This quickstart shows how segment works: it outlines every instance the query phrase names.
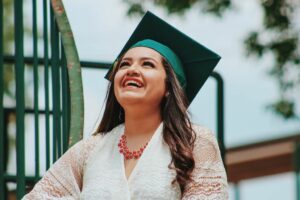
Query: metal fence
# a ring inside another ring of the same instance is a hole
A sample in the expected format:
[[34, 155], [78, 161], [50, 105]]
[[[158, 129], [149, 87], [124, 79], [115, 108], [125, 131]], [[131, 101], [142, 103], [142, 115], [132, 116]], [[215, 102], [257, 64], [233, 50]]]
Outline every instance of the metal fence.
[[[42, 34], [42, 38], [38, 39], [37, 6], [37, 1], [33, 0], [31, 4], [32, 11], [31, 20], [32, 25], [25, 27], [31, 29], [32, 47], [32, 58], [24, 57], [24, 10], [22, 1], [13, 1], [14, 34], [14, 55], [10, 55], [4, 56], [3, 48], [5, 41], [3, 34], [6, 24], [3, 24], [3, 6], [4, 1], [0, 1], [1, 30], [0, 45], [1, 87], [1, 105], [0, 109], [1, 117], [0, 131], [1, 129], [0, 162], [0, 199], [8, 199], [7, 182], [16, 182], [16, 191], [17, 199], [21, 199], [25, 193], [26, 185], [31, 185], [40, 178], [40, 156], [45, 157], [46, 166], [47, 170], [52, 162], [53, 162], [67, 149], [69, 121], [69, 106], [68, 79], [65, 64], [64, 53], [61, 47], [61, 43], [58, 30], [48, 1], [43, 1], [42, 18], [43, 16]], [[32, 114], [34, 118], [34, 145], [35, 169], [34, 176], [26, 176], [25, 169], [25, 151], [26, 147], [25, 138], [25, 117]], [[7, 173], [8, 149], [8, 130], [9, 116], [15, 116], [16, 160], [16, 174], [12, 175]], [[14, 66], [15, 98], [15, 107], [3, 107], [4, 84], [3, 75], [5, 69], [13, 65]], [[33, 96], [33, 107], [29, 108], [25, 107], [25, 96], [26, 92], [25, 81], [25, 68], [32, 68], [33, 74], [34, 89]], [[40, 130], [39, 126], [42, 114], [44, 115], [45, 125], [45, 155], [40, 155]], [[44, 84], [39, 84], [39, 75], [38, 71], [41, 66], [44, 71], [43, 77], [44, 79]], [[40, 105], [39, 92], [41, 88], [44, 92], [44, 105]], [[38, 49], [38, 42], [43, 44], [42, 49]], [[39, 54], [43, 54], [43, 58], [38, 58]], [[52, 122], [52, 129], [50, 129], [50, 118]], [[50, 110], [50, 99], [52, 103], [52, 107]]]
[[[31, 46], [32, 52], [32, 56], [24, 56], [24, 14], [23, 1], [13, 1], [14, 35], [14, 40], [12, 41], [15, 50], [12, 55], [6, 55], [3, 48], [5, 42], [4, 33], [6, 26], [4, 23], [4, 0], [0, 0], [0, 5], [0, 134], [0, 200], [8, 199], [8, 192], [7, 183], [16, 183], [16, 198], [21, 199], [26, 192], [40, 179], [42, 161], [46, 169], [67, 150], [70, 113], [69, 104], [70, 99], [68, 78], [65, 58], [59, 34], [51, 8], [49, 1], [45, 0], [41, 1], [41, 16], [38, 16], [36, 0], [29, 1], [25, 2], [31, 4], [32, 12], [30, 16], [32, 22], [30, 27], [26, 24], [26, 28], [30, 28], [32, 41]], [[25, 120], [26, 116], [32, 116], [34, 127], [34, 162], [34, 175], [30, 176], [26, 175], [25, 155], [26, 143], [25, 131], [26, 127]], [[223, 82], [221, 76], [214, 72], [212, 76], [217, 82], [217, 127], [218, 139], [223, 158], [225, 157], [223, 114]], [[13, 67], [14, 71], [15, 93], [15, 106], [4, 106], [4, 72], [7, 67]], [[7, 172], [7, 167], [9, 147], [8, 125], [13, 115], [15, 131], [14, 132], [16, 140], [15, 144], [16, 148], [16, 171], [13, 175]], [[25, 84], [26, 78], [25, 74], [26, 68], [31, 68], [33, 79], [32, 107], [25, 106], [26, 95], [28, 92]], [[90, 68], [105, 69], [110, 63], [81, 62], [82, 66]], [[40, 17], [44, 18], [41, 25], [37, 22]], [[40, 148], [44, 148], [46, 151], [41, 154]], [[42, 130], [40, 124], [45, 124]], [[43, 101], [39, 98], [43, 95]], [[41, 89], [44, 94], [40, 94]], [[39, 80], [43, 80], [42, 84]], [[42, 157], [46, 159], [41, 160]]]

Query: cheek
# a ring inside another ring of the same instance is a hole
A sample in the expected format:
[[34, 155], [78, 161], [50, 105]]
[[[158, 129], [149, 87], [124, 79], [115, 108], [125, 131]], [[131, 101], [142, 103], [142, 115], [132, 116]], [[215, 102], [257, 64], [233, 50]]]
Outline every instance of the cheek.
[[162, 81], [161, 79], [161, 89], [162, 91], [161, 92], [163, 93], [163, 97], [164, 96], [167, 90], [166, 81], [164, 78]]
[[121, 80], [123, 76], [123, 75], [122, 71], [117, 71], [119, 72], [116, 72], [114, 79], [114, 86], [118, 86], [119, 85]]
[[152, 88], [157, 94], [158, 95], [164, 95], [164, 94], [166, 91], [166, 76], [164, 75], [157, 75], [154, 77], [152, 77], [152, 83], [153, 87]]
[[114, 79], [114, 89], [113, 87], [115, 95], [118, 99], [118, 89], [120, 85], [123, 75], [121, 74], [124, 74], [120, 71], [116, 72]]

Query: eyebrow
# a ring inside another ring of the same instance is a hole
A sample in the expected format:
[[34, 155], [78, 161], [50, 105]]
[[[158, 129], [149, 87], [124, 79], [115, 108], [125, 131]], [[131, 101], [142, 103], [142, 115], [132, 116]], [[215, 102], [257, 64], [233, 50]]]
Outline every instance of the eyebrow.
[[[138, 60], [151, 60], [155, 62], [156, 63], [157, 63], [159, 62], [151, 57], [142, 57]], [[125, 61], [123, 60], [127, 61], [125, 60], [131, 61], [134, 59], [131, 57], [124, 57], [126, 58], [122, 58], [121, 61]]]

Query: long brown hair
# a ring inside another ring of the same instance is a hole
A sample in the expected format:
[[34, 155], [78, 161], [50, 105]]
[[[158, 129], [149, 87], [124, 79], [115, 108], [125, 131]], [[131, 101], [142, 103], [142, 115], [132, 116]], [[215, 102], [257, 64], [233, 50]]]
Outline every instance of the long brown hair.
[[[187, 111], [187, 100], [184, 91], [180, 85], [173, 70], [167, 61], [162, 56], [162, 62], [166, 72], [166, 80], [167, 96], [162, 100], [161, 107], [161, 112], [163, 123], [163, 139], [170, 149], [172, 159], [169, 168], [176, 170], [176, 176], [172, 183], [173, 185], [177, 181], [180, 187], [181, 193], [183, 194], [186, 185], [191, 179], [191, 173], [195, 167], [195, 163], [193, 155], [193, 148], [195, 140], [195, 135]], [[124, 123], [125, 120], [124, 115], [124, 110], [118, 102], [114, 93], [114, 77], [119, 67], [118, 61], [110, 75], [110, 80], [111, 82], [108, 88], [106, 96], [106, 103], [104, 113], [100, 124], [96, 130], [96, 134], [98, 133], [105, 134], [118, 125]]]

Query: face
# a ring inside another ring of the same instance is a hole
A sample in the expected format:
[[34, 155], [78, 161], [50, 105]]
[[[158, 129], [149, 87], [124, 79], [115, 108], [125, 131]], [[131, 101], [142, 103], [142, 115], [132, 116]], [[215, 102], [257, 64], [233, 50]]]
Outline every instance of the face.
[[115, 75], [114, 82], [114, 92], [117, 99], [121, 106], [125, 109], [127, 105], [138, 105], [142, 104], [159, 108], [160, 103], [166, 92], [166, 88], [165, 84], [166, 74], [164, 67], [162, 63], [162, 59], [161, 55], [157, 52], [149, 48], [143, 47], [136, 47], [127, 51], [123, 57], [119, 62], [119, 68]]

